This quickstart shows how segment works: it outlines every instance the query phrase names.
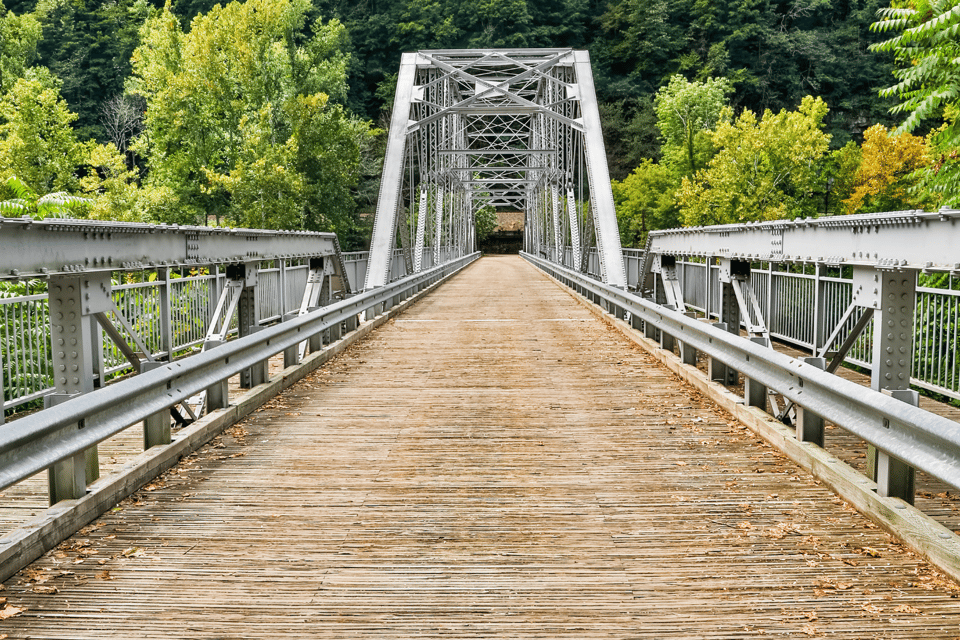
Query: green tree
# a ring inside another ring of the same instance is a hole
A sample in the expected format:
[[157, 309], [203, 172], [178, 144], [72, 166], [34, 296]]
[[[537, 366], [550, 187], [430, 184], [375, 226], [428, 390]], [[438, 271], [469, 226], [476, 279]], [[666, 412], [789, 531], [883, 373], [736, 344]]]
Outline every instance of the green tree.
[[931, 203], [931, 198], [924, 192], [914, 189], [917, 171], [929, 164], [928, 145], [926, 139], [906, 133], [892, 134], [882, 125], [875, 125], [866, 131], [862, 148], [862, 161], [855, 176], [852, 193], [844, 202], [848, 213], [888, 211], [923, 208]]
[[896, 132], [912, 132], [931, 121], [942, 120], [945, 124], [934, 132], [931, 139], [934, 155], [934, 162], [922, 172], [921, 187], [942, 196], [944, 206], [957, 206], [960, 202], [960, 125], [958, 121], [960, 110], [960, 4], [945, 0], [905, 0], [879, 12], [883, 19], [873, 24], [873, 30], [882, 33], [898, 32], [898, 34], [874, 46], [874, 50], [893, 53], [899, 65], [893, 72], [898, 83], [879, 92], [882, 96], [897, 97], [901, 102], [892, 108], [892, 113], [908, 115]]
[[822, 99], [806, 96], [797, 111], [765, 112], [759, 120], [752, 111], [746, 110], [734, 123], [722, 122], [711, 137], [719, 150], [706, 167], [690, 178], [684, 177], [679, 194], [681, 213], [685, 224], [691, 226], [768, 220], [817, 215], [817, 201], [809, 196], [818, 189], [818, 170], [829, 147], [830, 136], [820, 129], [828, 108]]
[[27, 14], [17, 15], [12, 11], [7, 10], [2, 2], [0, 2], [0, 95], [7, 92], [19, 78], [23, 77], [26, 70], [35, 59], [37, 46], [42, 34], [42, 29], [40, 23], [33, 15]]
[[172, 197], [177, 222], [204, 223], [210, 214], [234, 224], [271, 228], [305, 228], [349, 232], [357, 225], [352, 192], [359, 178], [360, 150], [371, 132], [367, 124], [349, 116], [338, 102], [345, 99], [348, 56], [344, 53], [346, 33], [339, 21], [315, 22], [309, 38], [299, 41], [310, 4], [305, 0], [250, 0], [243, 4], [232, 2], [195, 18], [186, 34], [168, 7], [146, 22], [134, 55], [130, 92], [142, 96], [147, 105], [143, 133], [136, 146], [150, 168], [146, 184], [156, 190], [159, 220], [168, 214]]
[[35, 193], [45, 193], [76, 190], [78, 183], [76, 170], [83, 162], [86, 153], [84, 145], [80, 144], [71, 125], [76, 119], [76, 114], [71, 112], [59, 93], [60, 84], [44, 67], [27, 69], [25, 77], [18, 80], [7, 94], [0, 99], [0, 179], [15, 175]]
[[666, 167], [645, 159], [628, 177], [621, 181], [613, 180], [612, 185], [622, 246], [628, 247], [643, 247], [649, 230], [680, 227], [679, 211], [675, 200], [675, 193], [679, 185], [677, 176]]
[[678, 74], [656, 93], [655, 104], [657, 122], [663, 141], [661, 149], [663, 163], [680, 175], [692, 175], [706, 164], [714, 150], [710, 132], [717, 126], [727, 102], [727, 96], [732, 90], [730, 83], [724, 78], [709, 79], [703, 82], [689, 82]]

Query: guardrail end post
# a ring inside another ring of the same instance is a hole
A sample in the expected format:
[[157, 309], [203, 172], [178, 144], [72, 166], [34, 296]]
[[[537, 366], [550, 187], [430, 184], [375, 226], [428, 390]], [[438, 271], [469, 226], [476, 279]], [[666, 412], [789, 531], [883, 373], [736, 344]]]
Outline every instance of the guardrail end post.
[[[897, 458], [881, 450], [877, 450], [876, 477], [878, 495], [885, 497], [897, 497], [910, 504], [914, 504], [915, 496], [915, 469]], [[884, 389], [881, 393], [915, 406], [919, 406], [919, 394], [915, 391], [907, 389], [897, 390], [890, 390]]]
[[[168, 410], [164, 410], [147, 417], [143, 422], [143, 432], [144, 450], [149, 449], [154, 446], [170, 444], [171, 440], [171, 428], [170, 415]], [[166, 363], [160, 362], [148, 362], [146, 361], [141, 364], [141, 373], [156, 369], [166, 365]]]

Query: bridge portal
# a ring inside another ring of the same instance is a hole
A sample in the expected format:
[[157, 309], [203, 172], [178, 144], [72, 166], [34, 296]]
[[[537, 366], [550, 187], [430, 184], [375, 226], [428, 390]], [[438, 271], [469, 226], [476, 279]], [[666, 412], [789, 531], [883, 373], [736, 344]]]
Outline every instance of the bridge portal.
[[[580, 271], [596, 273], [605, 283], [626, 288], [626, 277], [588, 52], [569, 49], [523, 49], [519, 50], [447, 50], [404, 53], [399, 74], [364, 289], [382, 286], [389, 280], [392, 259], [405, 259], [408, 274], [468, 253], [476, 248], [475, 215], [482, 206], [524, 211], [524, 250]], [[593, 244], [597, 249], [595, 263], [590, 258]]]

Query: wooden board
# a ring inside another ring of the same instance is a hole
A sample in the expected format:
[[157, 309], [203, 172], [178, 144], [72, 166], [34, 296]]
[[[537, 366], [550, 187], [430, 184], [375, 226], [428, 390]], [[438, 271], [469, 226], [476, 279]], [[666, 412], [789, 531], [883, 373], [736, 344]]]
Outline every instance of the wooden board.
[[754, 638], [758, 637], [945, 638], [960, 637], [960, 591], [720, 410], [518, 258], [485, 258], [342, 356], [296, 386], [6, 584], [7, 611], [26, 609], [0, 623], [0, 633], [13, 638]]

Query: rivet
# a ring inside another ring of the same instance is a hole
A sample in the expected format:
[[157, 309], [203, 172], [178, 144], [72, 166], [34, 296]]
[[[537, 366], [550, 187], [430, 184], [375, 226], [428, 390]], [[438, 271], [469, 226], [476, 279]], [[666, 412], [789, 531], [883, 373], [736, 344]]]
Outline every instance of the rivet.
[[72, 372], [73, 370], [75, 372], [79, 370], [79, 366], [77, 364], [73, 364], [75, 365], [72, 365]]
[[59, 366], [59, 370], [61, 371], [65, 371], [66, 370], [66, 366], [62, 364]]
[[888, 373], [886, 374], [885, 375], [885, 379], [889, 380], [892, 379], [892, 374]]
[[78, 377], [74, 377], [73, 380], [74, 384], [78, 384], [79, 383], [79, 379]]

